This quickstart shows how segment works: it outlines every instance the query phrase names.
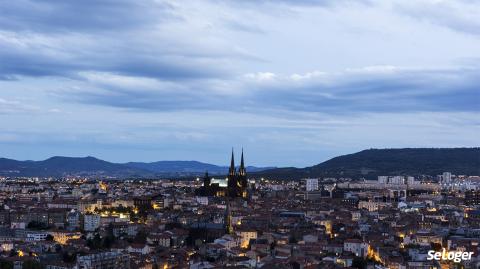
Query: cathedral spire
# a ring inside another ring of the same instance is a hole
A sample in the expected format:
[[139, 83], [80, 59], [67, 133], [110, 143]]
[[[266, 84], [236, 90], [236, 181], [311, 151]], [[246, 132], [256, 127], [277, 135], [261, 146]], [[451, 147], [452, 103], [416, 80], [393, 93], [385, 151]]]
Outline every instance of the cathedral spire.
[[246, 175], [246, 172], [244, 164], [243, 147], [242, 149], [241, 158], [241, 163], [239, 169], [239, 174], [243, 176], [244, 175]]
[[234, 152], [232, 147], [231, 163], [229, 170], [229, 174], [230, 176], [234, 176], [235, 175], [235, 171], [234, 156]]
[[206, 170], [205, 175], [203, 180], [204, 184], [205, 187], [210, 186], [211, 182], [211, 179], [208, 173], [208, 170], [207, 172]]

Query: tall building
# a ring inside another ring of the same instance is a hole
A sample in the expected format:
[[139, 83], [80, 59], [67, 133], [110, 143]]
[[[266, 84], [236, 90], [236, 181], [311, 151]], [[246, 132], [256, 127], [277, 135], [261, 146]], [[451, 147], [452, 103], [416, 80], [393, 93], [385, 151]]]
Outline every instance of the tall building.
[[465, 205], [472, 206], [480, 205], [480, 190], [467, 190], [465, 193]]
[[452, 174], [449, 172], [444, 172], [442, 175], [442, 183], [451, 183], [452, 178]]
[[318, 180], [318, 178], [307, 178], [306, 180], [305, 178], [306, 190], [307, 192], [316, 191], [318, 191], [319, 187]]
[[101, 219], [100, 215], [94, 214], [86, 214], [84, 217], [84, 230], [87, 231], [94, 231], [100, 227], [100, 223]]

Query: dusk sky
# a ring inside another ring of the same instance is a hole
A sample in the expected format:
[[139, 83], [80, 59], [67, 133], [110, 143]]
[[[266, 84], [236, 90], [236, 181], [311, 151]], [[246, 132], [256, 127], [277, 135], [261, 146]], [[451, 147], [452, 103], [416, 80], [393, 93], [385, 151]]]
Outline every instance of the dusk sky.
[[480, 145], [480, 2], [473, 0], [444, 1], [440, 0], [393, 1], [377, 0], [213, 0], [183, 1], [93, 0], [71, 1], [49, 0], [0, 0], [0, 157], [40, 160], [53, 156], [93, 156], [113, 162], [173, 160], [195, 160], [223, 165], [228, 164], [231, 147], [244, 148], [248, 165], [267, 166], [310, 166], [332, 157], [369, 148], [427, 147], [471, 147]]

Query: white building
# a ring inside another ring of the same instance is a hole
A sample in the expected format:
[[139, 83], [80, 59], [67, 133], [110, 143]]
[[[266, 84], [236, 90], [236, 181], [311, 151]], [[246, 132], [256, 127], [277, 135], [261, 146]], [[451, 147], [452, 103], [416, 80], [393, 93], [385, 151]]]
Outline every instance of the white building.
[[404, 176], [378, 176], [378, 183], [381, 184], [392, 184], [399, 185], [404, 184], [406, 183], [405, 178]]
[[215, 244], [219, 244], [223, 246], [227, 249], [230, 249], [238, 246], [239, 244], [238, 240], [231, 235], [227, 235], [229, 234], [225, 235], [220, 238], [215, 239], [214, 242]]
[[384, 184], [388, 183], [388, 176], [378, 176], [378, 183]]
[[413, 178], [415, 177], [409, 176], [407, 178], [407, 184], [410, 185], [421, 184], [421, 182], [414, 179], [416, 178]]
[[77, 263], [76, 268], [82, 269], [99, 268], [107, 268], [126, 269], [130, 269], [130, 262], [128, 254], [113, 252], [101, 252], [77, 257]]
[[366, 257], [368, 253], [368, 244], [358, 239], [346, 239], [344, 242], [344, 251], [348, 251], [359, 257]]
[[353, 211], [351, 212], [352, 220], [352, 221], [356, 221], [360, 220], [361, 216], [361, 212], [359, 211]]
[[240, 237], [241, 239], [240, 247], [245, 248], [247, 248], [251, 239], [256, 239], [257, 237], [257, 231], [253, 230], [237, 230], [236, 233], [236, 235]]
[[452, 178], [452, 174], [449, 172], [444, 172], [442, 175], [442, 183], [451, 183]]
[[67, 219], [68, 227], [72, 229], [74, 229], [80, 227], [80, 213], [77, 211], [73, 209], [67, 214]]
[[26, 235], [26, 241], [41, 241], [46, 240], [46, 238], [48, 235], [48, 233], [44, 232], [28, 232]]
[[318, 191], [319, 189], [318, 178], [307, 178], [306, 180], [305, 178], [306, 186], [306, 190], [307, 192], [314, 191]]
[[405, 178], [402, 176], [394, 176], [389, 178], [389, 182], [387, 183], [394, 184], [405, 184]]
[[100, 215], [92, 214], [86, 214], [84, 217], [84, 230], [89, 232], [94, 231], [100, 227], [101, 220], [101, 216]]
[[361, 209], [365, 209], [369, 211], [369, 212], [373, 212], [377, 211], [382, 208], [390, 206], [392, 204], [382, 202], [368, 201], [359, 201], [358, 208]]
[[134, 244], [136, 243], [132, 244], [127, 248], [127, 250], [129, 253], [137, 253], [145, 255], [149, 254], [152, 250], [151, 247], [146, 244]]
[[197, 203], [201, 204], [202, 205], [206, 205], [204, 206], [208, 205], [208, 197], [202, 196], [197, 196], [196, 199]]

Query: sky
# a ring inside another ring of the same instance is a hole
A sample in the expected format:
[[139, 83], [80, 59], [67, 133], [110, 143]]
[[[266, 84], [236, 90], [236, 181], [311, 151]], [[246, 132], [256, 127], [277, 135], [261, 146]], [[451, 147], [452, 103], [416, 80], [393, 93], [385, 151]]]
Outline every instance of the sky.
[[309, 166], [339, 155], [371, 148], [435, 147], [478, 147], [480, 142], [480, 2], [475, 0], [275, 0], [203, 0], [189, 1], [85, 0], [81, 1], [39, 0], [0, 0], [0, 155], [7, 158], [41, 160], [53, 156], [93, 156], [113, 162], [175, 160], [195, 160], [224, 165], [228, 164], [231, 147], [238, 153], [244, 147], [246, 164], [261, 166]]

